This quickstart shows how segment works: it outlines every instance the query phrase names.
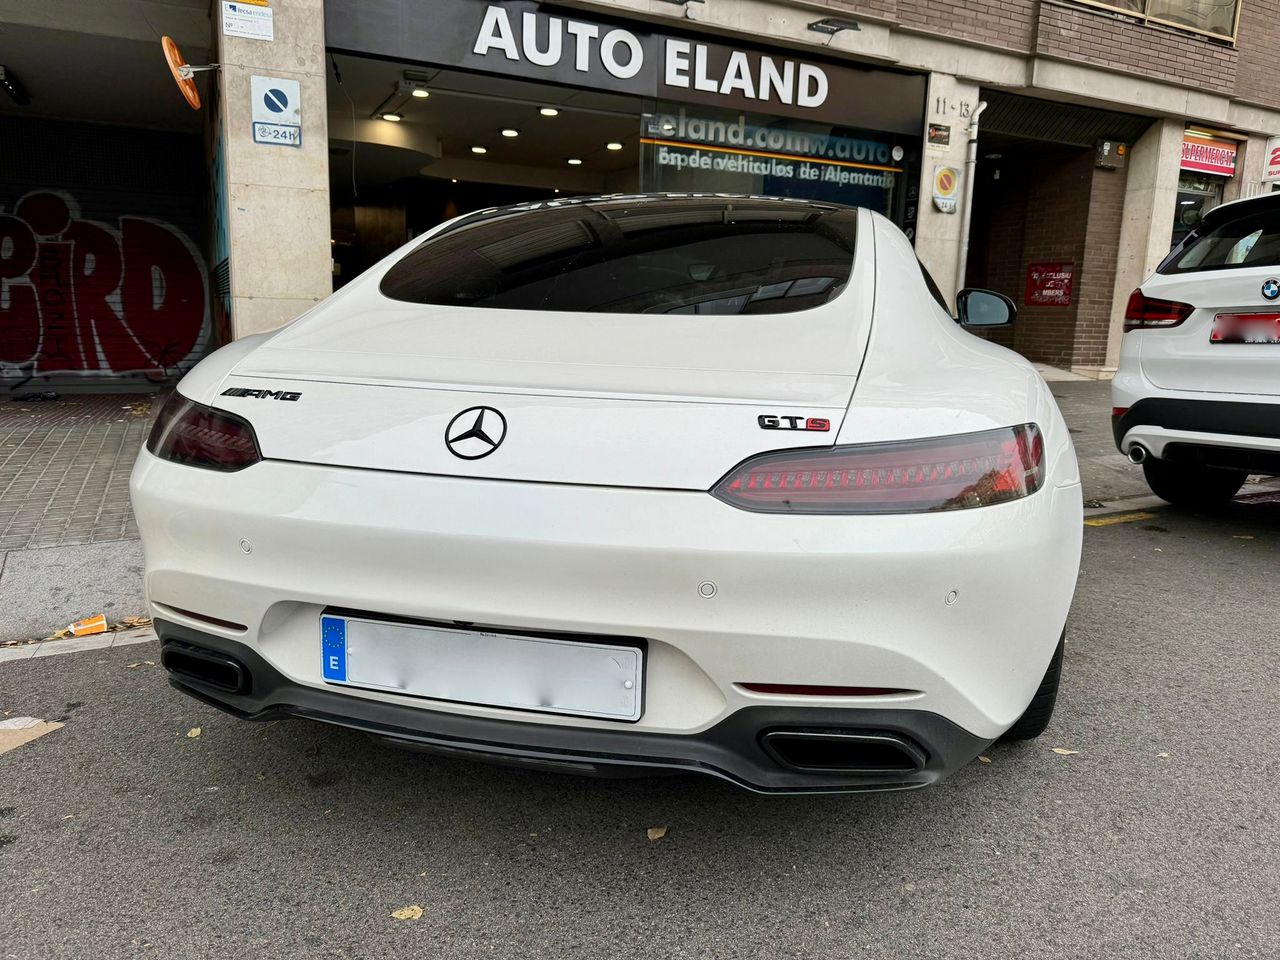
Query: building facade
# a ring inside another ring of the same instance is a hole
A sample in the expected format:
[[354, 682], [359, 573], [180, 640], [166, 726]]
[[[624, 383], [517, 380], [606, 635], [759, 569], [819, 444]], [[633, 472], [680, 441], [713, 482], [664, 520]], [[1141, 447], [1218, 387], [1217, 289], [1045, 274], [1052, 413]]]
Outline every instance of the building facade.
[[[66, 6], [0, 2], [0, 143], [0, 380], [7, 390], [129, 388], [172, 381], [216, 345], [287, 322], [396, 247], [451, 216], [505, 202], [649, 190], [780, 194], [868, 206], [897, 222], [944, 293], [986, 285], [1015, 299], [1020, 319], [992, 335], [1034, 360], [1104, 378], [1115, 368], [1127, 295], [1209, 207], [1280, 186], [1280, 74], [1270, 67], [1280, 25], [1269, 0], [826, 0], [106, 0], [73, 17]], [[201, 109], [190, 109], [161, 53], [159, 35], [172, 36], [191, 65], [217, 64], [188, 78]]]

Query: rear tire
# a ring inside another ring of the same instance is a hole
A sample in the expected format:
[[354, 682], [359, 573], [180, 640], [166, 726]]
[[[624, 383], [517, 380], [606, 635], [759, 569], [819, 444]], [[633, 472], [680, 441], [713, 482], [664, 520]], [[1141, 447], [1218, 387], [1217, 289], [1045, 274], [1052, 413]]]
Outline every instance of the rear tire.
[[1213, 468], [1195, 464], [1176, 463], [1149, 457], [1142, 464], [1148, 486], [1158, 497], [1178, 506], [1193, 507], [1217, 506], [1233, 498], [1243, 485], [1248, 473], [1243, 471]]
[[1035, 739], [1043, 733], [1049, 724], [1055, 708], [1060, 683], [1065, 643], [1065, 630], [1046, 672], [1034, 696], [1023, 714], [1008, 731], [1001, 736], [1001, 741], [1015, 741]]

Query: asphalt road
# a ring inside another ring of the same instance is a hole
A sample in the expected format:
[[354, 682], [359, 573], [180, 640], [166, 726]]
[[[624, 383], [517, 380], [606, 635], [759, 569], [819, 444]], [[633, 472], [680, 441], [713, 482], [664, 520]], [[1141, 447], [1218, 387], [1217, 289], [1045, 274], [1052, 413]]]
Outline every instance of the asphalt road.
[[[1164, 509], [1150, 519], [1086, 528], [1084, 568], [1070, 627], [1064, 694], [1050, 732], [1035, 743], [997, 748], [937, 788], [906, 794], [770, 799], [695, 777], [604, 782], [493, 768], [393, 751], [356, 734], [295, 720], [260, 726], [235, 721], [174, 692], [163, 681], [152, 645], [0, 664], [0, 710], [67, 721], [63, 728], [0, 756], [0, 958], [348, 957], [521, 958], [1274, 957], [1280, 940], [1280, 829], [1279, 618], [1274, 597], [1280, 554], [1280, 502], [1254, 502], [1211, 517]], [[392, 910], [420, 905], [418, 920], [395, 920]], [[669, 828], [660, 841], [645, 836], [655, 825]]]

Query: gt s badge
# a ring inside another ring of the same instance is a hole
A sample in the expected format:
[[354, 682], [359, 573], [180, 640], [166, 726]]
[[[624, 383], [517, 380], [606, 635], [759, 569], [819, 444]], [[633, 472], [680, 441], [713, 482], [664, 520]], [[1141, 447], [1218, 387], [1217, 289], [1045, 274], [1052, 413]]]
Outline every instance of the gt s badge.
[[239, 387], [230, 387], [222, 392], [220, 396], [243, 397], [252, 397], [262, 399], [274, 399], [284, 401], [298, 401], [301, 396], [300, 392], [245, 388]]
[[830, 420], [825, 418], [812, 418], [789, 416], [773, 416], [761, 415], [757, 417], [760, 428], [768, 430], [796, 430], [826, 432], [830, 430]]

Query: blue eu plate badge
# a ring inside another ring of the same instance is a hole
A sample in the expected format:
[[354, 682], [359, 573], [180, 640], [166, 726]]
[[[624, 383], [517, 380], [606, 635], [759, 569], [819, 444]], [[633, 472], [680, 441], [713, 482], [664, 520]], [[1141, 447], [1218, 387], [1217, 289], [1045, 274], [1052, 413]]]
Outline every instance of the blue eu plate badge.
[[346, 630], [346, 622], [343, 618], [324, 616], [321, 620], [322, 675], [325, 680], [343, 682], [347, 681]]

